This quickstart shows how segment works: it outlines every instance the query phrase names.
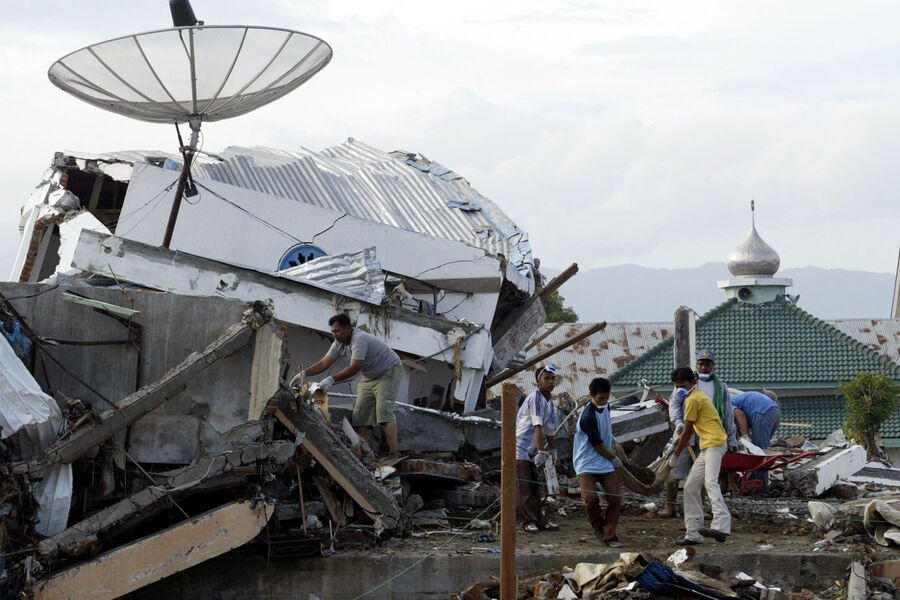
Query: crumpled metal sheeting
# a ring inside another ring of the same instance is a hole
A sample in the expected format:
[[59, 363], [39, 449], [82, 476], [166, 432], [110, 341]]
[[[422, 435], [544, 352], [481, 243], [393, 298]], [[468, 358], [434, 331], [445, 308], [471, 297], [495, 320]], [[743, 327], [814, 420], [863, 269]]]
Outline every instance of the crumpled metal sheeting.
[[377, 259], [374, 246], [355, 253], [340, 254], [323, 256], [303, 264], [276, 272], [277, 275], [302, 282], [312, 283], [316, 286], [377, 305], [381, 304], [386, 295], [384, 276], [381, 264]]

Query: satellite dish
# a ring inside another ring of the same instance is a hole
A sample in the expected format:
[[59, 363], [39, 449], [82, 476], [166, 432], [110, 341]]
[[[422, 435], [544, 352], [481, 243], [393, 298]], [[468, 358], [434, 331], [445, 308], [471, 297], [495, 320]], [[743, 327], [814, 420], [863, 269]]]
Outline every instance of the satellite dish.
[[184, 164], [163, 245], [168, 248], [183, 193], [190, 195], [190, 163], [195, 152], [201, 123], [239, 116], [278, 99], [300, 86], [328, 64], [333, 54], [330, 45], [315, 36], [283, 28], [248, 26], [210, 26], [201, 24], [148, 32], [121, 37], [91, 45], [64, 56], [49, 67], [48, 78], [59, 88], [94, 106], [139, 120], [160, 123], [188, 123], [192, 131], [190, 144], [183, 148]]

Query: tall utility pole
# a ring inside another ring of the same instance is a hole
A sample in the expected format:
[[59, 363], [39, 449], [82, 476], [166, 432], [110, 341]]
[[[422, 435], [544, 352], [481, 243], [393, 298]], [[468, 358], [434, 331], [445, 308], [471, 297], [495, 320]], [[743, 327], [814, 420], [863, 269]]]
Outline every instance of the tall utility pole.
[[500, 600], [517, 600], [517, 587], [515, 566], [516, 514], [517, 489], [516, 482], [516, 458], [515, 437], [516, 415], [516, 386], [511, 383], [504, 383], [502, 387], [501, 402], [501, 421], [502, 425], [501, 442], [501, 520], [500, 533], [501, 539], [500, 568]]

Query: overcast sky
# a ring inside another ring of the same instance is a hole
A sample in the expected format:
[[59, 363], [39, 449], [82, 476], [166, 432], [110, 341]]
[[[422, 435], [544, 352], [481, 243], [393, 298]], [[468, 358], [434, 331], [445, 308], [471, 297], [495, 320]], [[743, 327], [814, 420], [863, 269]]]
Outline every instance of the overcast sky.
[[[434, 2], [406, 0], [253, 1], [193, 0], [194, 13], [209, 24], [255, 24], [292, 28], [324, 38], [335, 51], [331, 64], [294, 93], [245, 117], [203, 125], [204, 149], [214, 152], [232, 144], [320, 150], [353, 137], [384, 150], [415, 150], [456, 170], [529, 232], [534, 252], [546, 265], [561, 268], [578, 261], [582, 268], [629, 263], [662, 268], [688, 267], [724, 259], [749, 231], [749, 199], [756, 198], [758, 231], [780, 253], [783, 267], [817, 266], [894, 273], [900, 245], [900, 37], [896, 32], [900, 9], [896, 2], [665, 0]], [[5, 132], [0, 169], [4, 182], [0, 205], [0, 279], [9, 275], [18, 239], [18, 210], [57, 151], [177, 150], [174, 127], [137, 122], [87, 105], [50, 85], [45, 73], [54, 60], [82, 46], [127, 34], [171, 25], [167, 0], [82, 0], [78, 2], [49, 0], [8, 6], [0, 26]]]

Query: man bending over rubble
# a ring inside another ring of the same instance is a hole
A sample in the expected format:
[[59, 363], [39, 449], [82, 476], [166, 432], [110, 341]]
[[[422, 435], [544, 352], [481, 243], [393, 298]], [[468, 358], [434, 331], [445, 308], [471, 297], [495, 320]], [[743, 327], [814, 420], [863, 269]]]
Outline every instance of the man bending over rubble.
[[524, 400], [517, 413], [516, 436], [517, 515], [521, 518], [525, 532], [534, 533], [540, 530], [557, 530], [558, 526], [547, 519], [542, 510], [542, 494], [538, 480], [536, 467], [541, 467], [548, 459], [558, 463], [554, 434], [556, 424], [556, 413], [551, 398], [556, 381], [557, 369], [551, 364], [539, 368], [535, 374], [537, 389]]
[[[589, 385], [590, 401], [586, 404], [577, 423], [573, 446], [573, 465], [578, 478], [587, 516], [597, 539], [607, 546], [615, 548], [624, 545], [618, 540], [616, 529], [622, 502], [621, 490], [616, 469], [622, 466], [621, 460], [616, 457], [613, 451], [613, 438], [610, 414], [607, 405], [610, 396], [611, 384], [607, 378], [594, 378]], [[597, 489], [598, 482], [602, 487], [606, 496], [607, 506], [606, 517], [604, 518]]]
[[[748, 437], [753, 444], [764, 450], [768, 448], [773, 434], [780, 423], [782, 414], [781, 409], [777, 402], [777, 396], [772, 392], [763, 393], [753, 391], [736, 394], [732, 399], [732, 404], [734, 408], [734, 417], [742, 437]], [[757, 471], [749, 474], [749, 479], [763, 479], [762, 493], [769, 493], [769, 480], [767, 471], [761, 473]]]
[[377, 424], [383, 425], [391, 456], [399, 456], [397, 428], [394, 407], [402, 379], [402, 369], [400, 357], [382, 341], [372, 335], [353, 327], [348, 315], [342, 313], [332, 316], [328, 322], [335, 340], [326, 355], [301, 373], [302, 379], [322, 373], [343, 357], [348, 357], [350, 361], [347, 367], [319, 382], [319, 388], [326, 391], [335, 383], [348, 381], [361, 371], [362, 377], [357, 386], [357, 398], [352, 415], [352, 424], [360, 436], [368, 441], [369, 429]]
[[[684, 514], [686, 533], [684, 540], [677, 541], [675, 545], [686, 546], [700, 544], [704, 537], [711, 537], [723, 543], [731, 532], [731, 517], [722, 495], [718, 479], [722, 459], [726, 452], [728, 438], [717, 411], [710, 398], [697, 387], [696, 377], [690, 368], [682, 367], [672, 371], [671, 378], [680, 396], [684, 396], [684, 427], [670, 459], [670, 465], [677, 464], [680, 455], [688, 446], [691, 437], [696, 431], [700, 450], [685, 481], [684, 490]], [[701, 494], [704, 483], [712, 506], [713, 516], [710, 529], [702, 527], [704, 516]]]

